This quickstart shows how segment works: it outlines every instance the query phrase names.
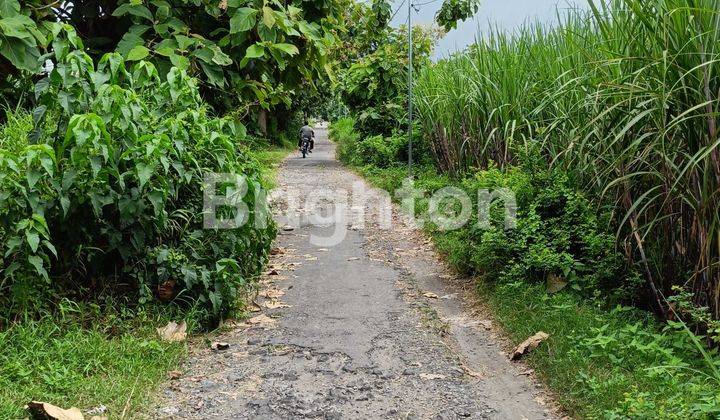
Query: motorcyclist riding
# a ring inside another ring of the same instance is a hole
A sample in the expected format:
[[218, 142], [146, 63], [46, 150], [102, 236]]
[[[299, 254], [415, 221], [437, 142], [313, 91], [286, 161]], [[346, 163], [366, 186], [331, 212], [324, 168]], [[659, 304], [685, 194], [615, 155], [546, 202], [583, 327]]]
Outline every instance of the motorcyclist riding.
[[302, 147], [303, 139], [308, 139], [310, 143], [308, 152], [312, 154], [312, 150], [314, 147], [314, 131], [308, 124], [307, 119], [304, 126], [300, 130], [300, 137], [298, 147]]

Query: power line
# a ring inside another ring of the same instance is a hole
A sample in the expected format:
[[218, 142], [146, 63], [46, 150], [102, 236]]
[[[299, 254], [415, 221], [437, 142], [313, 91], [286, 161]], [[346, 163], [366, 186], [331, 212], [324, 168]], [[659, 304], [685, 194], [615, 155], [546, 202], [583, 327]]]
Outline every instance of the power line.
[[391, 20], [396, 16], [399, 11], [403, 6], [405, 4], [406, 0], [403, 0], [402, 2], [396, 9], [393, 13], [389, 21], [393, 21]]
[[419, 3], [413, 3], [413, 6], [418, 7], [419, 7], [433, 3], [434, 3], [440, 0], [430, 0], [425, 2]]

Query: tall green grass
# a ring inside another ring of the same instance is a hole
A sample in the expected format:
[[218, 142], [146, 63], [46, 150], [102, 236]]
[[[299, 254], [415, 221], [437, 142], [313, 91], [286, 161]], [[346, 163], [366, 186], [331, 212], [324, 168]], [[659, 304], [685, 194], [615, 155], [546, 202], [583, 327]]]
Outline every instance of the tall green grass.
[[717, 121], [720, 93], [720, 0], [612, 0], [608, 2], [591, 2], [591, 13], [574, 11], [561, 18], [561, 24], [553, 29], [531, 24], [514, 34], [495, 32], [463, 53], [421, 70], [416, 86], [417, 110], [440, 169], [457, 174], [495, 163], [501, 167], [523, 165], [530, 170], [563, 169], [600, 207], [612, 209], [619, 247], [643, 274], [647, 284], [646, 303], [667, 318], [674, 317], [673, 308], [664, 301], [677, 285], [691, 292], [696, 307], [708, 307], [708, 313], [697, 317], [720, 319], [720, 156]]

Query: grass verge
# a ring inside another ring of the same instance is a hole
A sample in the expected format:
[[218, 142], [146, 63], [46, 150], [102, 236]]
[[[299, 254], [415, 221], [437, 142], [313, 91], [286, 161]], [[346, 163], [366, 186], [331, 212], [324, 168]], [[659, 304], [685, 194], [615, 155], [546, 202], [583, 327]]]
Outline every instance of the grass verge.
[[295, 150], [295, 146], [287, 142], [281, 145], [265, 145], [260, 147], [254, 154], [256, 158], [260, 163], [263, 169], [262, 176], [267, 189], [271, 189], [276, 187], [276, 179], [280, 164], [288, 154]]
[[155, 389], [166, 377], [168, 371], [176, 368], [186, 353], [185, 344], [161, 342], [153, 328], [165, 322], [164, 317], [138, 314], [111, 327], [109, 319], [94, 319], [92, 328], [83, 325], [90, 315], [88, 307], [73, 306], [75, 313], [68, 316], [60, 315], [16, 323], [0, 333], [0, 419], [26, 418], [25, 404], [33, 400], [48, 402], [63, 408], [77, 407], [84, 411], [104, 405], [107, 409], [107, 414], [114, 418], [131, 417], [147, 408], [152, 401]]

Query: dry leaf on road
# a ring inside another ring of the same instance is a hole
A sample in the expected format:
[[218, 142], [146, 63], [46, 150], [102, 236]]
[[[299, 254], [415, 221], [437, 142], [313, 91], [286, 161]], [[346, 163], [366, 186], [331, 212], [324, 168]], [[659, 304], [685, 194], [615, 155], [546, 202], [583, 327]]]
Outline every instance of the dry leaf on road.
[[246, 323], [253, 325], [272, 324], [276, 322], [276, 320], [264, 314], [253, 317], [247, 320]]
[[264, 297], [270, 299], [276, 299], [285, 295], [285, 291], [278, 289], [268, 289], [259, 293], [259, 296]]
[[165, 341], [174, 342], [184, 341], [187, 337], [187, 325], [185, 321], [183, 321], [179, 324], [171, 320], [165, 327], [157, 328], [157, 332], [161, 339]]
[[84, 420], [84, 416], [78, 408], [72, 407], [69, 409], [63, 409], [48, 403], [36, 401], [32, 401], [27, 405], [27, 409], [32, 412], [35, 416], [48, 418], [55, 420]]
[[219, 351], [226, 350], [230, 347], [229, 343], [223, 342], [213, 342], [211, 345], [211, 349], [215, 351]]
[[541, 342], [549, 338], [549, 334], [542, 331], [538, 332], [521, 343], [514, 349], [511, 355], [511, 360], [517, 360], [529, 352], [538, 347]]
[[265, 308], [271, 309], [290, 308], [291, 306], [277, 300], [273, 300], [269, 301], [266, 301], [264, 304]]

